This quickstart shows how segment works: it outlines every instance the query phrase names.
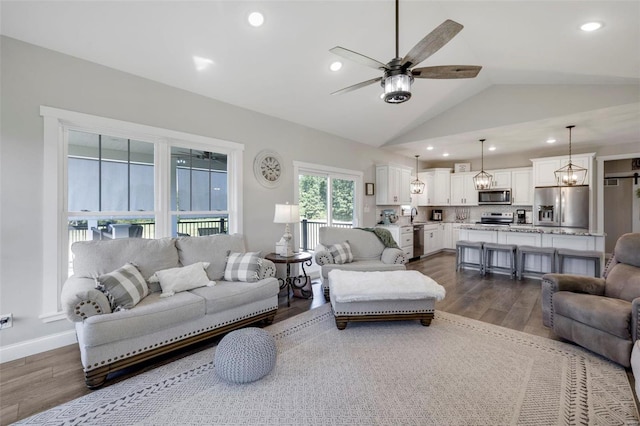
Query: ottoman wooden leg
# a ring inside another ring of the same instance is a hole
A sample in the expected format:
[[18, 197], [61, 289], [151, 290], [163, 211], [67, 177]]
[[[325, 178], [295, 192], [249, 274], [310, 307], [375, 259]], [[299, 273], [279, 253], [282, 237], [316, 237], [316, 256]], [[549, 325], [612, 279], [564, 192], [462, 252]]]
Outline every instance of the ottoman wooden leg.
[[431, 313], [429, 314], [428, 314], [422, 318], [420, 320], [421, 325], [425, 326], [429, 326], [435, 314]]
[[343, 330], [346, 328], [347, 324], [347, 320], [336, 318], [335, 319], [336, 325], [339, 330]]

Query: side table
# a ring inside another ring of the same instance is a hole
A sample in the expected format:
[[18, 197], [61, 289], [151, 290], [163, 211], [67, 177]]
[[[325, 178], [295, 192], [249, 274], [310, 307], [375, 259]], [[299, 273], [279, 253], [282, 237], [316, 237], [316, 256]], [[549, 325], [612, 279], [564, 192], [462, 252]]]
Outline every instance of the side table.
[[[289, 257], [284, 257], [274, 253], [270, 253], [265, 256], [265, 259], [269, 260], [277, 264], [286, 264], [286, 279], [277, 278], [280, 282], [280, 289], [287, 288], [287, 306], [290, 307], [290, 292], [294, 289], [301, 289], [306, 285], [308, 278], [304, 266], [312, 266], [312, 258], [311, 254], [305, 252], [301, 252]], [[291, 277], [291, 264], [301, 264], [302, 271], [303, 275]]]

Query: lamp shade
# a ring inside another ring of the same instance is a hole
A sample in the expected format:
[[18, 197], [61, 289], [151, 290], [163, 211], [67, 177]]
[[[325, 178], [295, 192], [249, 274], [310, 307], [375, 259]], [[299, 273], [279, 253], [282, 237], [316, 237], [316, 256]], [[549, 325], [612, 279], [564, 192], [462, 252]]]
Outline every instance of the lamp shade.
[[281, 204], [276, 204], [275, 206], [274, 223], [286, 223], [284, 224], [292, 223], [296, 223], [300, 221], [299, 209], [299, 205]]

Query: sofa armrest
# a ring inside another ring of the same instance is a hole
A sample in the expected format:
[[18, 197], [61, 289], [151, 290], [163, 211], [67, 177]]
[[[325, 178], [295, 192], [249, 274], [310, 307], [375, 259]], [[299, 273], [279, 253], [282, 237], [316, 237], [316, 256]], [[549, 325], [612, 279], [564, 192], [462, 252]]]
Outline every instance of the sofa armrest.
[[605, 289], [605, 280], [602, 278], [598, 278], [580, 275], [551, 273], [553, 274], [545, 274], [542, 278], [543, 286], [546, 282], [554, 292], [561, 291], [569, 291], [579, 293], [583, 293], [595, 295], [604, 295]]
[[543, 275], [541, 286], [541, 301], [543, 318], [543, 324], [548, 327], [553, 327], [553, 318], [554, 314], [553, 307], [553, 294], [559, 291], [566, 291], [598, 295], [604, 295], [605, 283], [605, 279], [579, 275], [551, 273]]
[[639, 297], [632, 300], [631, 317], [631, 330], [632, 341], [634, 342], [640, 338], [640, 297]]
[[103, 293], [95, 288], [95, 280], [91, 278], [84, 278], [72, 276], [66, 280], [63, 286], [61, 294], [61, 303], [68, 319], [72, 322], [81, 322], [88, 317], [112, 312], [108, 299]]
[[403, 264], [407, 261], [404, 253], [401, 249], [388, 247], [383, 250], [381, 257], [381, 261], [386, 264]]
[[261, 280], [266, 278], [275, 277], [276, 275], [276, 269], [275, 264], [271, 261], [267, 259], [263, 258], [261, 262], [260, 268], [258, 272], [259, 279]]
[[315, 254], [315, 262], [320, 266], [322, 266], [328, 264], [333, 264], [334, 262], [333, 256], [332, 256], [330, 252], [325, 250], [320, 250], [322, 251], [316, 251]]

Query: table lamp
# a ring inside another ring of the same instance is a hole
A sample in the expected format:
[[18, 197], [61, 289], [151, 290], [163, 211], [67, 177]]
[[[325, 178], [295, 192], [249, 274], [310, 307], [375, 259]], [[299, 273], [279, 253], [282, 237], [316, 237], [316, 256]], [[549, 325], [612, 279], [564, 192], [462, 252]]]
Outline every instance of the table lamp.
[[300, 221], [299, 212], [299, 205], [281, 204], [276, 204], [275, 206], [274, 223], [285, 223], [285, 232], [280, 241], [276, 245], [276, 253], [281, 256], [286, 257], [290, 257], [294, 255], [291, 242], [293, 236], [291, 235], [289, 224], [292, 223], [297, 223]]

